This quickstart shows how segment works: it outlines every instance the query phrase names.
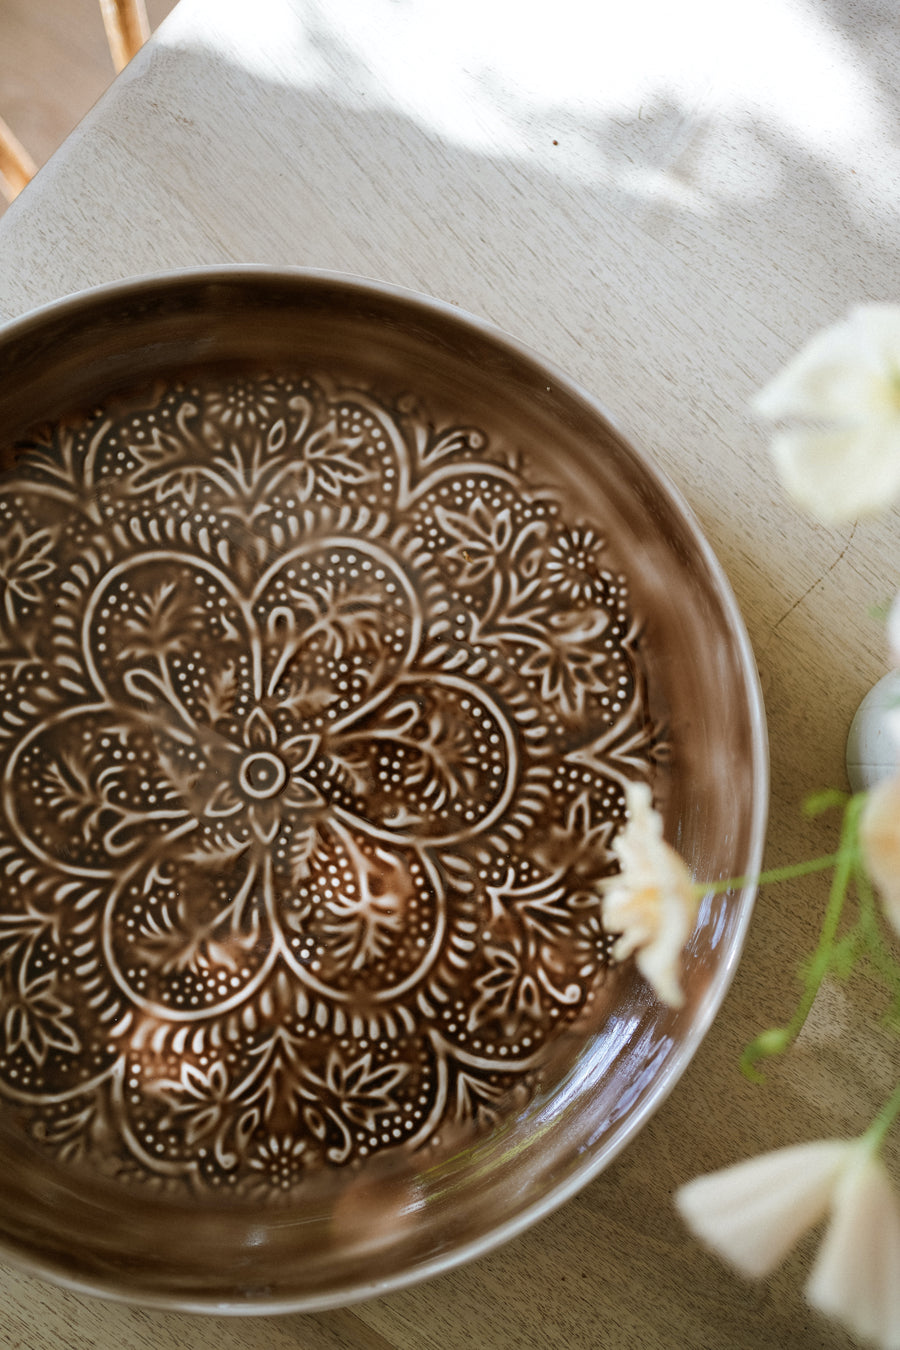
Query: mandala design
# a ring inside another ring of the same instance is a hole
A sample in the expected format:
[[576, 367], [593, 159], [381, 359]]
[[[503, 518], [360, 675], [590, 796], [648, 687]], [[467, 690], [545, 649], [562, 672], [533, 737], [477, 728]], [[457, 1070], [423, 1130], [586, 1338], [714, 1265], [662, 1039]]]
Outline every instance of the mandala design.
[[354, 1166], [381, 1149], [428, 1150], [444, 1129], [481, 1130], [539, 1085], [561, 1031], [588, 1016], [610, 962], [596, 884], [615, 868], [608, 846], [623, 815], [623, 784], [646, 773], [655, 751], [624, 578], [608, 566], [601, 532], [590, 522], [567, 523], [561, 501], [480, 431], [454, 426], [438, 431], [409, 399], [391, 405], [363, 389], [278, 372], [237, 381], [225, 376], [172, 384], [31, 436], [0, 484], [0, 866], [4, 875], [0, 928], [0, 1093], [31, 1133], [58, 1154], [164, 1190], [217, 1188], [266, 1197], [293, 1191], [322, 1167]]

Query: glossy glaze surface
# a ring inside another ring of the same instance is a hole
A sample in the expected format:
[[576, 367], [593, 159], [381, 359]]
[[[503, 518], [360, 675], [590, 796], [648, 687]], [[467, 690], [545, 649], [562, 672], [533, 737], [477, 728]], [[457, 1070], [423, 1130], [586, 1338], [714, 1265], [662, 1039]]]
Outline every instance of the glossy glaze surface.
[[[111, 1246], [130, 1267], [195, 1193], [206, 1199], [173, 1241], [180, 1276], [145, 1267], [132, 1276], [144, 1297], [322, 1303], [365, 1289], [365, 1278], [406, 1279], [497, 1237], [561, 1195], [622, 1144], [688, 1056], [722, 993], [748, 911], [749, 895], [706, 904], [688, 970], [688, 1010], [661, 1010], [629, 970], [611, 972], [597, 898], [629, 778], [650, 777], [684, 852], [705, 876], [742, 872], [760, 839], [762, 749], [753, 679], [728, 593], [680, 505], [579, 393], [492, 332], [415, 298], [328, 278], [225, 274], [103, 295], [12, 331], [4, 420], [9, 451], [0, 509], [4, 611], [4, 995], [8, 1012], [2, 1093], [21, 1124], [55, 1156], [64, 1187], [113, 1213], [97, 1249], [62, 1257], [85, 1270]], [[239, 1287], [220, 1267], [237, 1250], [249, 1266]], [[246, 1234], [272, 1224], [250, 1259]]]

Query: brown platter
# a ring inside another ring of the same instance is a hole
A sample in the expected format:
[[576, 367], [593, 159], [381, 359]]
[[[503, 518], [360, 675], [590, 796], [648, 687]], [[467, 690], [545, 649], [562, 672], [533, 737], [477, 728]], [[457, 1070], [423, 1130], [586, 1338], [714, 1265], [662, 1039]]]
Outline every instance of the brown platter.
[[765, 725], [752, 654], [729, 587], [687, 507], [587, 394], [506, 336], [448, 306], [382, 285], [315, 272], [224, 269], [133, 281], [69, 299], [0, 330], [0, 1026], [0, 1245], [9, 1259], [76, 1287], [153, 1304], [236, 1313], [325, 1308], [420, 1279], [487, 1250], [559, 1204], [616, 1156], [676, 1082], [712, 1021], [736, 966], [753, 901], [752, 887], [705, 898], [686, 956], [684, 1008], [663, 1007], [631, 967], [614, 965], [598, 904], [629, 781], [650, 781], [670, 839], [704, 880], [751, 874], [759, 864], [768, 794]]

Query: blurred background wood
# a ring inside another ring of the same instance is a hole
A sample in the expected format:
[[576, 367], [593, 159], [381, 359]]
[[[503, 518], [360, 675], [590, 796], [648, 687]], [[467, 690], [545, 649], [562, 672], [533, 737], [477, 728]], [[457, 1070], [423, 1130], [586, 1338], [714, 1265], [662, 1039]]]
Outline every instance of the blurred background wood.
[[99, 0], [110, 52], [116, 72], [120, 72], [141, 47], [149, 35], [149, 22], [144, 0]]
[[11, 200], [21, 191], [37, 170], [36, 164], [6, 122], [0, 117], [0, 186], [4, 186], [7, 197]]
[[[96, 0], [0, 0], [0, 109], [9, 128], [0, 125], [0, 176], [17, 192], [29, 176], [48, 159], [107, 88], [115, 73], [104, 25], [105, 10], [136, 11], [145, 7], [147, 31], [154, 30], [174, 6], [176, 0], [147, 0], [135, 5], [135, 0], [102, 0], [103, 16]], [[10, 150], [17, 147], [24, 155], [24, 180], [20, 169], [17, 175]], [[4, 133], [8, 129], [14, 137], [9, 149], [4, 148]], [[131, 14], [128, 30], [132, 35], [139, 31]], [[0, 190], [0, 216], [8, 203]]]

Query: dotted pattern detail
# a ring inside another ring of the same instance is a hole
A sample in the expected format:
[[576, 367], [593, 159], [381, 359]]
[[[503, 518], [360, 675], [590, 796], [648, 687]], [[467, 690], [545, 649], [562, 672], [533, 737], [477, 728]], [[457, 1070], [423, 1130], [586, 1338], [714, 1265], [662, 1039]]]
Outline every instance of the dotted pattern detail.
[[30, 436], [0, 484], [0, 1009], [0, 1097], [54, 1154], [166, 1192], [224, 1190], [254, 1198], [290, 1194], [329, 1167], [357, 1167], [384, 1149], [422, 1151], [486, 1128], [536, 1091], [565, 1031], [590, 1019], [611, 959], [598, 904], [628, 780], [648, 776], [656, 750], [625, 577], [611, 565], [598, 523], [567, 520], [559, 499], [478, 428], [435, 427], [410, 398], [390, 405], [371, 391], [279, 370], [243, 380], [211, 375], [142, 392]]

